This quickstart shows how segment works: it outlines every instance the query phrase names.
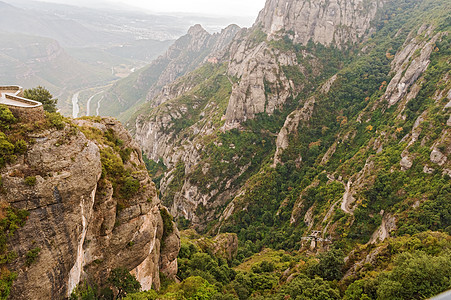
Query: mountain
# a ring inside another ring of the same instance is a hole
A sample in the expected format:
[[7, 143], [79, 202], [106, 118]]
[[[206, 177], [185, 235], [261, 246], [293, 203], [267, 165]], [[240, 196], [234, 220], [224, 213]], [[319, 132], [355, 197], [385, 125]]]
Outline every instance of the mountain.
[[[181, 37], [172, 44], [164, 55], [153, 61], [151, 64], [125, 79], [116, 83], [111, 89], [107, 91], [105, 97], [111, 105], [100, 108], [100, 114], [105, 115], [118, 116], [123, 119], [120, 114], [125, 112], [129, 115], [128, 109], [134, 110], [140, 104], [145, 101], [151, 101], [151, 105], [156, 106], [164, 102], [170, 97], [171, 91], [166, 89], [166, 85], [174, 81], [178, 78], [195, 69], [201, 65], [208, 56], [215, 61], [214, 55], [217, 55], [227, 47], [240, 28], [235, 25], [231, 25], [224, 29], [220, 33], [210, 34], [198, 24], [190, 28], [187, 34]], [[185, 87], [186, 91], [190, 87]]]
[[[448, 0], [267, 0], [253, 27], [211, 35], [196, 25], [150, 66], [120, 81], [102, 103], [123, 119], [134, 138], [114, 119], [95, 117], [67, 120], [56, 114], [44, 114], [39, 122], [25, 124], [0, 104], [0, 187], [3, 252], [0, 293], [19, 298], [65, 297], [73, 289], [72, 299], [107, 299], [126, 295], [125, 299], [347, 299], [428, 299], [450, 288], [451, 271], [451, 159], [451, 35], [451, 6]], [[139, 292], [133, 274], [146, 291]], [[172, 215], [180, 231], [173, 227]]]
[[[240, 31], [218, 59], [218, 64], [207, 62], [169, 85], [170, 97], [160, 104], [158, 96], [141, 106], [126, 123], [149, 160], [147, 164], [161, 193], [162, 200], [183, 228], [191, 227], [204, 234], [235, 233], [239, 240], [237, 265], [266, 247], [309, 254], [335, 249], [347, 257], [335, 276], [329, 277], [319, 272], [308, 273], [303, 267], [289, 268], [295, 276], [316, 274], [329, 281], [340, 280], [341, 297], [348, 287], [361, 285], [362, 291], [388, 273], [381, 252], [391, 241], [404, 235], [421, 236], [423, 246], [426, 230], [441, 231], [445, 250], [449, 245], [450, 156], [450, 73], [449, 6], [448, 1], [285, 1], [269, 0], [252, 28]], [[235, 294], [240, 295], [238, 283], [246, 288], [249, 296], [265, 292], [248, 284], [240, 277], [223, 284], [234, 284]], [[199, 270], [190, 263], [193, 256], [186, 255], [187, 276]], [[380, 285], [380, 292], [373, 290], [372, 299], [390, 298]], [[396, 256], [385, 254], [393, 263]], [[371, 273], [373, 263], [377, 271]]]
[[[133, 273], [144, 289], [160, 288], [160, 278], [173, 278], [178, 269], [176, 259], [180, 244], [178, 230], [158, 198], [156, 189], [145, 170], [140, 149], [120, 123], [112, 119], [89, 119], [69, 120], [56, 113], [44, 115], [44, 111], [34, 111], [35, 123], [25, 119], [31, 112], [24, 111], [20, 119], [15, 119], [6, 107], [2, 104], [0, 135], [2, 154], [0, 174], [0, 194], [2, 226], [2, 262], [1, 289], [2, 297], [10, 299], [62, 299], [69, 298], [80, 282], [88, 280], [93, 285], [105, 285], [112, 270], [123, 268]], [[11, 152], [8, 145], [16, 145]]]

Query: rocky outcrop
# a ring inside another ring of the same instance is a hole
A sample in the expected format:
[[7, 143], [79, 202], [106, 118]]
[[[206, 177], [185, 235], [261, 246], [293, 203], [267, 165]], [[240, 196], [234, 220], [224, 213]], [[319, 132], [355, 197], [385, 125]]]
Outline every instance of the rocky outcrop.
[[[198, 24], [191, 27], [186, 35], [177, 40], [168, 50], [165, 54], [151, 64], [158, 66], [161, 61], [168, 61], [167, 65], [160, 73], [152, 76], [158, 75], [158, 79], [152, 87], [148, 90], [146, 98], [156, 106], [174, 97], [173, 93], [168, 85], [177, 79], [198, 67], [208, 59], [206, 58], [212, 58], [216, 62], [215, 58], [223, 56], [223, 52], [241, 28], [236, 25], [231, 25], [224, 29], [220, 33], [210, 34]], [[182, 89], [178, 89], [179, 93], [188, 91], [189, 87]]]
[[[29, 146], [27, 153], [18, 159], [16, 164], [8, 166], [1, 171], [5, 193], [0, 195], [1, 200], [9, 203], [14, 207], [28, 210], [30, 214], [25, 226], [18, 231], [11, 241], [12, 249], [18, 254], [18, 258], [9, 266], [19, 274], [12, 287], [11, 299], [61, 299], [67, 297], [80, 281], [86, 280], [100, 284], [104, 283], [111, 270], [117, 267], [124, 267], [134, 272], [144, 288], [159, 288], [159, 270], [166, 270], [167, 275], [174, 276], [177, 268], [176, 259], [179, 247], [176, 242], [168, 243], [172, 246], [161, 249], [163, 226], [160, 211], [161, 205], [154, 186], [145, 169], [139, 148], [119, 122], [112, 119], [106, 119], [98, 122], [78, 120], [74, 123], [82, 129], [77, 129], [74, 124], [66, 125], [63, 130], [50, 129], [46, 131], [32, 134], [35, 142]], [[102, 170], [101, 151], [111, 149], [109, 145], [102, 142], [100, 137], [106, 135], [113, 136], [120, 140], [124, 149], [129, 149], [130, 156], [124, 166], [130, 173], [134, 181], [139, 182], [139, 191], [125, 200], [118, 196], [108, 176]], [[38, 257], [32, 264], [24, 265], [26, 254], [33, 248], [41, 248]], [[178, 237], [176, 233], [166, 238], [177, 241]], [[92, 132], [97, 137], [92, 140], [86, 137], [92, 138]]]
[[[305, 103], [302, 109], [296, 110], [289, 115], [286, 120], [283, 126], [278, 135], [276, 142], [276, 152], [274, 156], [274, 167], [279, 163], [281, 163], [280, 156], [285, 149], [289, 147], [289, 137], [296, 135], [300, 122], [306, 122], [310, 119], [312, 115], [315, 102], [315, 98], [311, 96]], [[302, 160], [302, 158], [299, 159]]]
[[390, 82], [382, 99], [387, 101], [389, 106], [393, 106], [405, 96], [407, 96], [408, 101], [416, 97], [420, 89], [417, 85], [416, 89], [411, 87], [424, 72], [427, 68], [430, 62], [430, 56], [435, 46], [436, 41], [440, 38], [440, 34], [437, 34], [430, 39], [423, 40], [420, 36], [424, 36], [428, 37], [432, 36], [433, 30], [433, 26], [424, 25], [416, 32], [412, 32], [404, 44], [401, 49], [395, 56], [391, 64], [392, 70], [395, 74]]
[[[299, 64], [295, 53], [290, 51], [286, 52], [270, 47], [266, 41], [256, 45], [252, 34], [248, 34], [243, 41], [237, 40], [231, 44], [230, 51], [231, 55], [228, 70], [228, 75], [239, 78], [239, 82], [234, 84], [232, 93], [230, 97], [225, 117], [226, 121], [224, 127], [227, 130], [238, 127], [240, 123], [253, 118], [259, 113], [266, 113], [270, 115], [277, 109], [282, 109], [284, 105], [289, 97], [296, 97], [300, 91], [304, 88], [304, 84], [295, 84], [292, 79], [288, 79], [284, 71], [284, 67], [292, 68], [295, 72], [304, 76], [305, 72], [305, 68]], [[316, 62], [314, 57], [311, 57], [313, 66]]]
[[389, 237], [390, 237], [390, 233], [395, 230], [396, 230], [397, 226], [396, 225], [396, 221], [395, 217], [390, 214], [384, 214], [384, 211], [381, 211], [380, 215], [383, 215], [382, 221], [380, 226], [373, 234], [369, 242], [369, 244], [376, 244], [383, 241]]
[[194, 230], [190, 229], [181, 233], [185, 236], [189, 238], [190, 242], [194, 244], [204, 252], [209, 253], [213, 253], [217, 257], [219, 257], [231, 261], [236, 257], [238, 249], [238, 236], [234, 233], [223, 233], [219, 234], [212, 238], [202, 237], [197, 234]]
[[361, 40], [371, 29], [371, 22], [374, 18], [378, 9], [383, 6], [384, 0], [371, 1], [357, 0], [350, 1], [328, 0], [303, 0], [299, 1], [291, 0], [271, 0], [266, 3], [265, 7], [260, 13], [255, 24], [262, 27], [264, 32], [268, 34], [269, 38], [277, 38], [279, 33], [290, 33], [292, 40], [296, 43], [301, 43], [305, 45], [309, 40], [325, 45], [329, 45], [333, 44], [340, 47], [348, 43], [355, 43]]

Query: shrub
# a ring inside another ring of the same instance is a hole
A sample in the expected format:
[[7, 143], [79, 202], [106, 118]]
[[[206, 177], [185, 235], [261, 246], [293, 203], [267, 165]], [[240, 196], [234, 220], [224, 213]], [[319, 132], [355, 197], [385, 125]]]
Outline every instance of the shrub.
[[93, 287], [86, 282], [83, 282], [78, 284], [76, 288], [72, 291], [70, 298], [70, 300], [95, 300], [97, 299], [95, 291], [95, 287]]
[[148, 290], [150, 291], [146, 291], [137, 293], [133, 293], [129, 294], [124, 298], [122, 299], [127, 300], [155, 300], [158, 298], [158, 294], [157, 292], [153, 290]]
[[36, 248], [29, 250], [26, 254], [26, 260], [25, 264], [28, 266], [31, 266], [35, 261], [39, 254], [41, 250], [41, 248], [37, 247]]
[[123, 198], [128, 199], [129, 199], [135, 195], [138, 191], [140, 186], [140, 182], [132, 177], [127, 177], [123, 185], [120, 189], [120, 193]]
[[16, 141], [15, 146], [15, 153], [22, 154], [24, 154], [27, 150], [28, 145], [27, 144], [23, 139]]
[[327, 252], [319, 254], [319, 263], [313, 266], [310, 272], [323, 278], [330, 281], [334, 280], [338, 280], [342, 277], [343, 273], [344, 259], [342, 251], [337, 249], [333, 249]]
[[25, 184], [29, 186], [34, 186], [36, 183], [36, 177], [34, 176], [28, 176], [30, 177], [26, 177], [24, 180]]
[[4, 166], [5, 164], [10, 162], [14, 160], [15, 159], [14, 152], [15, 147], [14, 146], [8, 139], [6, 135], [4, 133], [0, 132], [0, 168]]
[[127, 269], [123, 268], [117, 268], [112, 270], [108, 279], [108, 283], [110, 283], [117, 291], [116, 298], [121, 298], [125, 297], [128, 293], [132, 293], [139, 292], [141, 288], [140, 283], [136, 280], [135, 276], [131, 275]]
[[174, 229], [173, 226], [173, 218], [167, 210], [166, 208], [161, 208], [160, 210], [160, 214], [162, 218], [163, 222], [163, 236], [162, 240], [164, 241], [164, 239], [172, 233]]
[[46, 112], [46, 118], [49, 126], [54, 127], [59, 130], [62, 130], [65, 126], [64, 118], [61, 114], [54, 112], [52, 113]]
[[8, 108], [6, 105], [0, 104], [0, 129], [8, 129], [10, 125], [16, 122], [17, 121], [13, 114], [12, 113]]
[[39, 87], [24, 90], [24, 97], [33, 100], [41, 102], [43, 105], [44, 110], [51, 113], [55, 113], [56, 111], [56, 106], [58, 99], [53, 99], [53, 96], [48, 90], [41, 86], [37, 86]]

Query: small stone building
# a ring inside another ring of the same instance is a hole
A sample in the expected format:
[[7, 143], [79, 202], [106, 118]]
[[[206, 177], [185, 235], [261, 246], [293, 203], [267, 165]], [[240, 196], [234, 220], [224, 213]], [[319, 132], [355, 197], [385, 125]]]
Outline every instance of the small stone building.
[[42, 103], [29, 99], [23, 97], [23, 88], [19, 86], [12, 85], [10, 86], [0, 86], [0, 104], [6, 105], [10, 109], [14, 116], [23, 122], [33, 122], [43, 120], [45, 116], [43, 108]]

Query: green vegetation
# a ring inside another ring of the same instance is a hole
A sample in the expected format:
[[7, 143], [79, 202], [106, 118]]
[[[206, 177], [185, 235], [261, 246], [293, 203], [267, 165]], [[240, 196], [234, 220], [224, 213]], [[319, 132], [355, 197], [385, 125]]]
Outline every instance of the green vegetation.
[[36, 177], [34, 176], [29, 176], [24, 179], [24, 183], [29, 186], [34, 186], [36, 183]]
[[[430, 158], [432, 149], [436, 148], [449, 159], [449, 134], [445, 134], [450, 110], [444, 106], [448, 103], [451, 46], [448, 6], [445, 0], [389, 1], [380, 11], [374, 23], [376, 31], [360, 45], [346, 45], [343, 50], [312, 43], [298, 45], [292, 44], [290, 32], [266, 43], [278, 51], [295, 53], [300, 67], [281, 67], [284, 74], [302, 93], [272, 115], [261, 114], [241, 124], [239, 130], [219, 131], [199, 139], [191, 128], [201, 128], [211, 119], [218, 129], [224, 123], [217, 121], [215, 112], [222, 116], [225, 110], [222, 90], [199, 84], [197, 88], [166, 105], [183, 116], [166, 127], [166, 133], [173, 133], [177, 146], [187, 141], [203, 145], [200, 162], [187, 172], [184, 163], [178, 163], [166, 176], [172, 180], [163, 196], [165, 205], [171, 205], [174, 197], [187, 180], [203, 194], [220, 194], [232, 187], [240, 191], [239, 196], [233, 199], [233, 214], [224, 221], [215, 220], [202, 229], [204, 234], [236, 233], [239, 239], [238, 255], [229, 262], [215, 256], [209, 247], [199, 247], [200, 243], [183, 241], [179, 257], [179, 277], [182, 281], [199, 275], [218, 291], [210, 299], [424, 299], [450, 288], [449, 281], [451, 217], [449, 164], [434, 164]], [[382, 98], [393, 76], [392, 68], [393, 60], [408, 38], [415, 38], [417, 43], [430, 41], [438, 32], [446, 32], [434, 43], [429, 67], [417, 82], [419, 93], [412, 87], [406, 92], [416, 96], [391, 106]], [[289, 113], [303, 104], [312, 95], [316, 100], [312, 117], [298, 126], [297, 131], [289, 136], [289, 144], [280, 157], [282, 163], [272, 168], [276, 136]], [[327, 252], [313, 256], [301, 239], [313, 230], [320, 230], [322, 238], [330, 238], [332, 242]], [[386, 233], [391, 237], [381, 244], [368, 242], [383, 222], [391, 223], [390, 218], [394, 219]], [[352, 195], [356, 200], [351, 206], [352, 213], [343, 211], [340, 207], [349, 180], [353, 183]], [[336, 79], [327, 94], [315, 89], [335, 73]], [[162, 163], [151, 162], [147, 168], [158, 177], [166, 171]], [[257, 44], [266, 41], [266, 36], [258, 29], [250, 33]], [[264, 79], [265, 95], [277, 94], [276, 88]], [[401, 168], [400, 161], [406, 154], [413, 164], [410, 168]], [[432, 33], [424, 32], [415, 37], [426, 20], [432, 27]], [[219, 107], [214, 110], [204, 110], [205, 98]], [[223, 77], [205, 77], [212, 87]], [[180, 219], [179, 226], [183, 228], [190, 226], [189, 220]], [[207, 215], [204, 206], [199, 206], [197, 217]], [[152, 111], [150, 118], [157, 118], [161, 108]], [[216, 212], [218, 217], [225, 209], [220, 206]], [[161, 297], [170, 292], [169, 287], [160, 293]], [[188, 106], [186, 114], [178, 108]], [[207, 69], [196, 71], [207, 75]], [[206, 244], [213, 240], [205, 236]], [[215, 195], [208, 199], [216, 202]], [[182, 289], [179, 284], [173, 290]]]
[[[72, 292], [70, 298], [72, 300], [85, 300], [108, 299], [131, 299], [135, 300], [154, 299], [156, 298], [146, 298], [147, 296], [151, 297], [154, 293], [153, 291], [138, 293], [140, 291], [141, 287], [140, 283], [136, 280], [135, 276], [131, 275], [127, 269], [119, 267], [112, 270], [107, 280], [107, 282], [104, 286], [100, 287], [95, 284], [92, 284], [86, 281], [80, 282]], [[136, 297], [137, 293], [141, 295], [137, 296]]]
[[26, 253], [26, 258], [25, 265], [30, 266], [34, 263], [37, 258], [38, 257], [41, 250], [41, 248], [37, 247], [30, 250]]
[[166, 208], [164, 208], [164, 207], [160, 209], [160, 214], [162, 218], [163, 222], [163, 234], [162, 241], [164, 241], [169, 235], [173, 233], [174, 230], [173, 219], [172, 217]]
[[166, 167], [161, 159], [157, 162], [152, 161], [154, 160], [149, 160], [145, 154], [143, 152], [143, 159], [150, 176], [158, 189], [160, 188], [160, 182], [164, 175], [164, 173], [167, 169], [167, 167]]
[[9, 250], [9, 244], [8, 239], [14, 236], [14, 232], [24, 225], [29, 214], [26, 210], [20, 210], [10, 207], [7, 204], [1, 203], [0, 232], [0, 299], [7, 299], [10, 293], [10, 290], [13, 282], [17, 276], [16, 272], [10, 271], [6, 265], [17, 259], [17, 253]]
[[56, 111], [56, 107], [58, 99], [54, 99], [52, 95], [48, 90], [41, 86], [37, 86], [39, 87], [24, 90], [23, 94], [25, 98], [37, 101], [42, 103], [44, 110], [50, 113], [55, 113]]
[[13, 114], [12, 113], [7, 107], [6, 105], [2, 104], [0, 104], [0, 130], [9, 129], [9, 126], [17, 121]]
[[134, 276], [129, 273], [125, 268], [117, 268], [112, 270], [108, 279], [108, 283], [112, 285], [112, 286], [116, 291], [115, 296], [118, 300], [124, 297], [129, 293], [138, 292], [141, 288], [141, 286]]

